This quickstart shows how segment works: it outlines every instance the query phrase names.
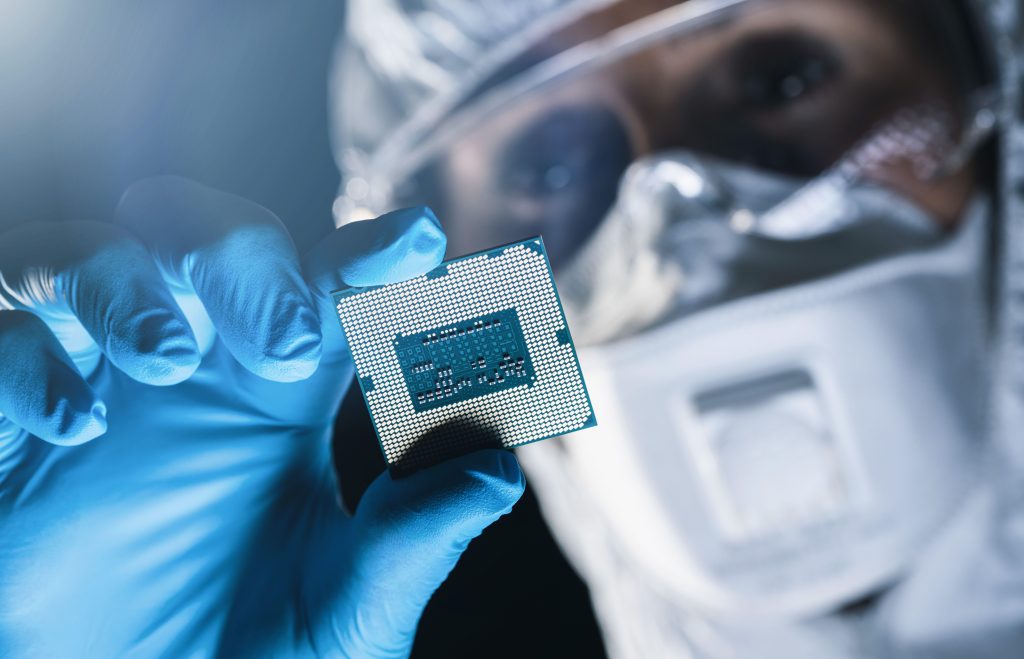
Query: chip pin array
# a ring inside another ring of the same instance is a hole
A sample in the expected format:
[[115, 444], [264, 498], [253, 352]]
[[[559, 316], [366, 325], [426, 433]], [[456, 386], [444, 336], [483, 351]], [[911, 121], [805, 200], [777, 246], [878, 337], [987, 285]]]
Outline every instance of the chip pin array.
[[357, 375], [388, 464], [397, 471], [412, 470], [482, 446], [512, 447], [595, 425], [594, 416], [541, 240], [533, 239], [444, 264], [427, 275], [389, 286], [336, 292], [337, 310], [353, 356]]

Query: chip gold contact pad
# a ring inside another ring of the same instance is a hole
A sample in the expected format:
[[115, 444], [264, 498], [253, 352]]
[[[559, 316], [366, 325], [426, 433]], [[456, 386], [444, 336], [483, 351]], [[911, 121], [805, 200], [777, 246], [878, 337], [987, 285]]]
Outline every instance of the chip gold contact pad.
[[515, 310], [507, 309], [496, 313], [446, 325], [435, 330], [395, 339], [395, 350], [404, 369], [414, 407], [420, 411], [518, 386], [530, 386], [536, 378], [522, 334], [522, 330]]

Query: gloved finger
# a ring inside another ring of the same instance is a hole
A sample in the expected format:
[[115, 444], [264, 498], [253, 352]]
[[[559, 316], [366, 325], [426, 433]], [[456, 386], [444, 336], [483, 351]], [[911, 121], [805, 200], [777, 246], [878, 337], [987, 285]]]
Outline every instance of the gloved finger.
[[309, 252], [304, 259], [304, 268], [324, 325], [323, 332], [325, 340], [340, 340], [341, 334], [330, 293], [338, 289], [390, 284], [420, 276], [440, 264], [444, 257], [446, 246], [446, 237], [437, 218], [429, 208], [417, 207], [395, 211], [373, 220], [359, 221], [344, 225], [333, 232]]
[[159, 177], [138, 182], [127, 190], [115, 212], [117, 221], [140, 237], [175, 283], [194, 290], [216, 329], [219, 338], [239, 363], [258, 376], [284, 383], [308, 378], [317, 368], [321, 352], [320, 325], [291, 240], [284, 226], [269, 210], [246, 200], [179, 177]]
[[78, 445], [106, 433], [106, 408], [93, 390], [82, 378], [64, 349], [42, 320], [27, 311], [0, 310], [0, 362], [3, 366], [3, 375], [0, 379], [0, 415], [21, 428], [47, 441], [62, 445]]
[[456, 458], [398, 481], [382, 474], [369, 488], [360, 503], [353, 521], [357, 546], [351, 556], [351, 569], [333, 608], [331, 629], [342, 656], [405, 657], [410, 652], [418, 621], [431, 595], [444, 581], [471, 540], [500, 517], [510, 511], [525, 489], [524, 477], [511, 451], [484, 450]]
[[421, 275], [437, 266], [443, 259], [446, 246], [446, 238], [438, 219], [428, 207], [415, 207], [392, 212], [373, 220], [352, 222], [335, 230], [308, 253], [304, 261], [307, 276], [317, 295], [325, 296], [340, 288], [382, 285], [406, 280]]
[[[189, 326], [149, 255], [140, 243], [124, 230], [107, 223], [87, 222], [31, 223], [17, 228], [0, 237], [0, 274], [5, 285], [0, 295], [0, 306], [34, 311], [46, 318], [64, 315], [53, 323], [65, 327], [69, 310], [84, 330], [116, 367], [140, 382], [157, 385], [175, 384], [188, 378], [199, 365], [200, 355]], [[62, 332], [61, 336], [74, 343], [72, 332]]]

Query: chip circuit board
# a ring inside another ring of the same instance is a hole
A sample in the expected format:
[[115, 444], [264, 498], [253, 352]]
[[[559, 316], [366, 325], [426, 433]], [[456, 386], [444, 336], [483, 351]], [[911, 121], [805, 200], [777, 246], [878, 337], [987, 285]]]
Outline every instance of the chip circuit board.
[[596, 421], [541, 238], [535, 238], [449, 261], [421, 277], [386, 286], [346, 289], [333, 293], [336, 309], [355, 364], [356, 374], [386, 460], [393, 473], [403, 474], [479, 448], [496, 447], [509, 448], [595, 426]]

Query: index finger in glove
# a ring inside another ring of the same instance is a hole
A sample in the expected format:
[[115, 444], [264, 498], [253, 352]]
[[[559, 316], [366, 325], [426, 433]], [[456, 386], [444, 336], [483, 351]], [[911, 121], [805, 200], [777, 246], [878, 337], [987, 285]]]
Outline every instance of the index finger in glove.
[[334, 290], [346, 287], [362, 287], [395, 283], [421, 275], [437, 266], [443, 258], [446, 247], [446, 238], [439, 221], [428, 207], [414, 207], [391, 212], [376, 219], [353, 222], [338, 228], [307, 254], [304, 261], [308, 277], [318, 295], [326, 295]]
[[189, 377], [198, 367], [200, 356], [191, 330], [152, 260], [140, 243], [124, 230], [109, 224], [94, 222], [64, 222], [60, 223], [31, 223], [12, 230], [0, 237], [0, 308], [29, 310], [61, 326], [73, 315], [91, 338], [116, 367], [140, 382], [159, 385], [175, 384]]
[[246, 200], [179, 177], [159, 177], [135, 183], [125, 193], [115, 214], [118, 223], [131, 229], [149, 248], [166, 272], [184, 287], [194, 290], [225, 346], [240, 364], [260, 377], [281, 382], [300, 380], [312, 375], [319, 363], [321, 348], [320, 328], [292, 241], [283, 225], [269, 210]]
[[426, 273], [441, 263], [445, 253], [447, 241], [438, 219], [430, 209], [425, 207], [415, 207], [392, 212], [373, 220], [358, 221], [342, 226], [329, 235], [305, 256], [304, 265], [311, 288], [317, 300], [324, 325], [323, 333], [326, 340], [333, 336], [340, 337], [340, 329], [330, 296], [332, 291], [344, 288], [383, 285], [403, 281]]

